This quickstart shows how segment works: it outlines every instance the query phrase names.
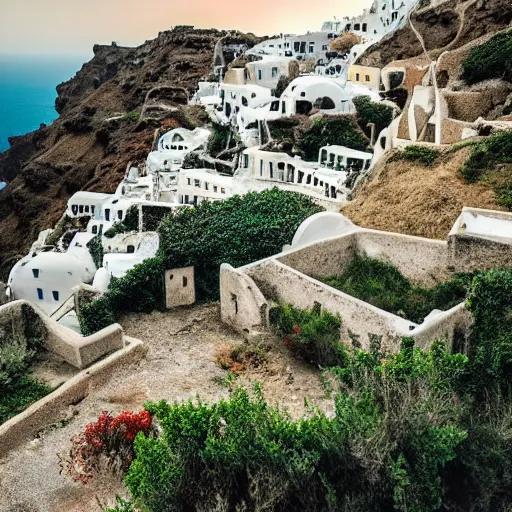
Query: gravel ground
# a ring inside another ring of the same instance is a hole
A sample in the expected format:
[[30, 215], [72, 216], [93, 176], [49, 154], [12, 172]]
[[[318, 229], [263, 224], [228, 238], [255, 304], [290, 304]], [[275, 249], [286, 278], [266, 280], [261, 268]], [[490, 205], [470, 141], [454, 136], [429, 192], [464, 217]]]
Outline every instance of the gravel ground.
[[[155, 312], [149, 315], [137, 314], [126, 316], [120, 322], [128, 335], [141, 339], [149, 345], [148, 356], [137, 364], [119, 366], [113, 373], [109, 381], [92, 389], [88, 397], [75, 406], [70, 407], [63, 426], [50, 429], [0, 460], [0, 512], [100, 512], [117, 494], [125, 495], [121, 483], [108, 475], [101, 475], [86, 486], [75, 484], [67, 477], [61, 475], [57, 453], [66, 453], [72, 436], [82, 429], [85, 424], [95, 420], [101, 411], [138, 410], [146, 400], [186, 401], [200, 396], [203, 401], [212, 402], [228, 396], [228, 391], [222, 380], [227, 374], [215, 363], [219, 353], [244, 342], [242, 338], [220, 322], [219, 304], [208, 304], [179, 309], [165, 313]], [[297, 418], [307, 413], [303, 401], [306, 397], [325, 412], [331, 411], [332, 401], [324, 399], [324, 393], [317, 372], [309, 366], [293, 358], [279, 340], [269, 337], [268, 341], [271, 348], [267, 355], [267, 362], [257, 368], [249, 368], [236, 380], [246, 387], [257, 381], [261, 383], [268, 402], [286, 407], [292, 416]]]

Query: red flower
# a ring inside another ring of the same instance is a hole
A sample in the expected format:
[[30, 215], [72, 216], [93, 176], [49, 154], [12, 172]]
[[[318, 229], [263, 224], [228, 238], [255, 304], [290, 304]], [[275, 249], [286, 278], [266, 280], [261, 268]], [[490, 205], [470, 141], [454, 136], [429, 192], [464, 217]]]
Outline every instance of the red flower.
[[293, 331], [295, 334], [299, 334], [301, 333], [301, 329], [299, 325], [294, 325], [293, 330]]

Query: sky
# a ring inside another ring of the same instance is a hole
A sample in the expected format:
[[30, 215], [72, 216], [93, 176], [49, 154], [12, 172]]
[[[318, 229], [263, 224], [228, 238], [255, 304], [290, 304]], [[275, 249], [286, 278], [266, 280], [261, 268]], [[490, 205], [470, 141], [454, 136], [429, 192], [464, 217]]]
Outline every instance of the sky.
[[271, 35], [281, 33], [304, 33], [310, 30], [319, 30], [324, 20], [359, 14], [362, 9], [371, 5], [371, 0], [179, 0], [0, 0], [0, 53], [17, 54], [69, 54], [92, 55], [92, 47], [95, 43], [108, 44], [115, 40], [121, 45], [134, 46], [157, 36], [158, 32], [170, 29], [173, 25], [193, 25], [199, 28], [236, 29], [246, 32], [253, 32], [258, 35]]

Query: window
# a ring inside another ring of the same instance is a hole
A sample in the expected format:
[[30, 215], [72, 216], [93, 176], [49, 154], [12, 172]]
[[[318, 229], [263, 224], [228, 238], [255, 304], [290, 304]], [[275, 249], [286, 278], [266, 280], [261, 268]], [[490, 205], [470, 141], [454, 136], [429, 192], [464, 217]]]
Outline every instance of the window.
[[93, 225], [92, 228], [92, 232], [93, 234], [97, 234], [98, 232], [98, 227], [97, 225]]
[[302, 97], [305, 97], [306, 95], [306, 94], [304, 91], [300, 93], [301, 98]]
[[294, 42], [294, 52], [299, 53], [300, 49], [300, 42]]
[[225, 188], [221, 188], [221, 193], [223, 194], [227, 193], [226, 192]]
[[89, 213], [89, 205], [86, 205], [85, 208], [85, 212], [88, 213]]
[[110, 221], [110, 209], [105, 209], [105, 219], [106, 221]]
[[188, 285], [188, 281], [187, 277], [183, 276], [182, 283], [183, 281], [183, 287], [187, 287]]
[[354, 24], [354, 29], [355, 31], [359, 31], [361, 28], [360, 24], [359, 23], [355, 23], [357, 24]]
[[276, 67], [272, 67], [272, 78], [274, 78], [278, 76], [278, 68]]
[[38, 299], [40, 300], [44, 300], [43, 291], [41, 288], [37, 288]]
[[123, 216], [123, 210], [118, 210], [117, 215], [118, 213], [118, 220], [122, 220]]
[[79, 207], [79, 213], [83, 213], [84, 211], [84, 207], [85, 206], [81, 205]]
[[370, 82], [370, 77], [369, 75], [365, 75], [365, 80], [366, 82]]
[[251, 95], [252, 100], [253, 99], [256, 98], [256, 93], [253, 92]]
[[392, 21], [395, 21], [398, 17], [398, 11], [397, 13], [396, 11], [392, 13]]
[[248, 101], [246, 97], [244, 96], [242, 96], [242, 105], [244, 106], [248, 106]]
[[204, 183], [205, 190], [209, 190], [209, 183], [207, 182]]
[[273, 163], [271, 162], [269, 162], [269, 175], [270, 179], [273, 179], [274, 176], [273, 171]]
[[270, 111], [274, 112], [278, 112], [279, 110], [279, 101], [274, 101], [271, 103], [270, 110]]
[[95, 206], [93, 205], [91, 205], [91, 212], [94, 216], [95, 210]]
[[358, 73], [356, 73], [356, 81], [359, 81], [360, 79], [360, 74]]
[[128, 245], [127, 248], [127, 253], [131, 254], [135, 253], [135, 249], [134, 245]]
[[328, 46], [327, 44], [323, 44], [322, 47], [322, 51], [326, 51], [328, 50]]
[[281, 104], [281, 110], [282, 114], [285, 114], [286, 112], [286, 105], [285, 101], [282, 101]]
[[248, 168], [249, 166], [249, 158], [247, 154], [244, 154], [243, 156], [244, 168]]
[[260, 68], [258, 71], [258, 80], [262, 80], [262, 71]]
[[200, 188], [200, 181], [199, 179], [195, 179], [194, 182], [194, 186], [198, 188]]
[[57, 291], [52, 291], [53, 298], [55, 301], [59, 301], [59, 292]]
[[362, 30], [363, 32], [367, 32], [367, 23], [363, 23], [362, 26]]
[[272, 44], [267, 45], [270, 47], [268, 48], [274, 48], [274, 45]]
[[214, 193], [217, 193], [218, 192], [218, 188], [219, 187], [215, 186], [213, 188]]
[[189, 178], [187, 178], [187, 184], [190, 185], [191, 185], [191, 179]]
[[262, 159], [260, 159], [260, 177], [264, 176], [263, 175], [263, 171], [264, 163]]
[[77, 215], [78, 211], [78, 206], [76, 205], [72, 205], [72, 211], [73, 215]]
[[32, 269], [33, 274], [34, 278], [38, 278], [39, 276], [39, 269]]

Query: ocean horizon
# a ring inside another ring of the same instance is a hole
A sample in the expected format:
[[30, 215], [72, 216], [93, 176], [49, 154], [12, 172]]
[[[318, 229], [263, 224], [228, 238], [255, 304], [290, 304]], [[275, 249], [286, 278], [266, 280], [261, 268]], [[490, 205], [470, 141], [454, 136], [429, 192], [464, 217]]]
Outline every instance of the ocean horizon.
[[91, 56], [83, 55], [54, 55], [0, 54], [0, 153], [9, 148], [8, 137], [19, 135], [38, 129], [41, 123], [49, 124], [58, 117], [55, 107], [55, 100], [57, 96], [56, 87], [59, 84], [72, 78], [85, 62], [89, 60]]

